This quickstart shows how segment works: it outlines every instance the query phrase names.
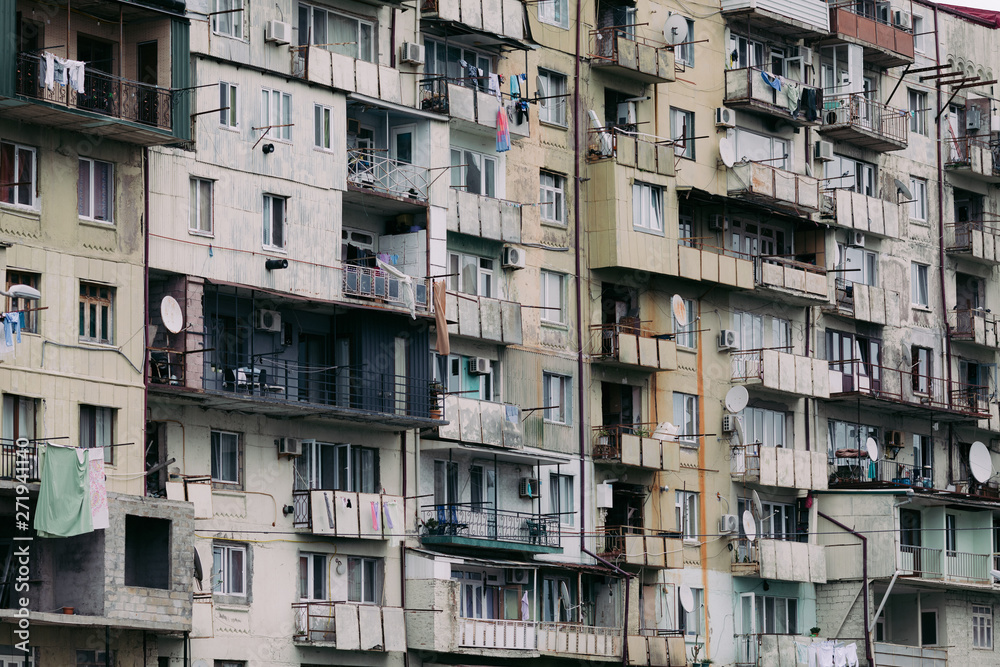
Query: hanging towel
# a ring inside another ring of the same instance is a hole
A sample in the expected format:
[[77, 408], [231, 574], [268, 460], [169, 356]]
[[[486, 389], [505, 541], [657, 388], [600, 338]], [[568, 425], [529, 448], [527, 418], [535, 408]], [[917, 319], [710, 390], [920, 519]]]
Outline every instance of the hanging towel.
[[415, 320], [415, 300], [413, 278], [394, 267], [376, 258], [377, 267], [386, 272], [393, 278], [398, 279], [400, 286], [400, 296], [404, 304], [410, 312], [411, 318]]
[[808, 646], [808, 667], [818, 667], [818, 661], [817, 656], [818, 644], [814, 643]]
[[808, 645], [799, 642], [795, 642], [796, 656], [796, 665], [808, 665]]
[[436, 329], [436, 350], [438, 355], [446, 356], [450, 354], [450, 341], [446, 317], [446, 284], [444, 280], [440, 280], [434, 282], [433, 289], [434, 313]]
[[510, 80], [510, 91], [512, 99], [519, 99], [520, 97], [519, 76], [512, 76]]
[[104, 448], [89, 449], [89, 492], [93, 527], [96, 530], [109, 528], [109, 516], [105, 472]]
[[846, 651], [845, 647], [841, 646], [837, 646], [834, 650], [834, 667], [847, 667], [847, 662]]
[[378, 501], [371, 501], [370, 506], [372, 525], [372, 529], [376, 531], [380, 531], [379, 524], [379, 505]]
[[786, 80], [784, 84], [784, 90], [786, 97], [786, 104], [789, 111], [793, 117], [797, 117], [799, 109], [801, 90], [798, 84]]
[[383, 501], [382, 505], [384, 516], [385, 526], [391, 530], [395, 529], [394, 528], [394, 523], [393, 523], [389, 507], [390, 503], [384, 502]]
[[496, 151], [499, 153], [509, 151], [510, 147], [510, 132], [507, 117], [504, 109], [501, 106], [498, 110], [496, 120]]
[[44, 84], [47, 89], [51, 91], [54, 86], [54, 81], [55, 69], [54, 65], [55, 57], [53, 53], [46, 52], [44, 55]]
[[88, 450], [69, 447], [46, 445], [39, 454], [42, 471], [40, 488], [33, 525], [39, 537], [66, 537], [93, 532], [94, 526], [90, 503], [90, 493], [88, 476], [89, 462]]
[[845, 647], [847, 663], [848, 667], [859, 667], [859, 661], [857, 653], [857, 647], [856, 643], [851, 643]]
[[530, 610], [529, 611], [528, 593], [524, 592], [522, 596], [521, 603], [521, 620], [526, 621], [530, 620], [529, 616]]
[[82, 61], [67, 60], [65, 63], [67, 78], [67, 83], [79, 94], [83, 94], [85, 91], [84, 85], [85, 81], [85, 63]]
[[495, 95], [498, 101], [502, 103], [502, 96], [500, 88], [500, 82], [499, 75], [492, 72], [489, 76], [489, 93]]
[[777, 91], [781, 91], [781, 82], [778, 78], [771, 74], [762, 70], [760, 75], [765, 83], [773, 88]]
[[7, 313], [3, 316], [4, 322], [4, 334], [6, 345], [11, 348], [14, 343], [13, 336], [16, 335], [16, 342], [21, 344], [21, 322], [20, 313]]

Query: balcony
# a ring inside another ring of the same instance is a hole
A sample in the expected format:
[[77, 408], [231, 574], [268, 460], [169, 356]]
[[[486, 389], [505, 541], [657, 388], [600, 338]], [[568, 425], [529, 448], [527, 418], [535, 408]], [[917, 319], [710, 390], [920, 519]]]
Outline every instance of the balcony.
[[[725, 93], [724, 104], [728, 107], [741, 109], [781, 120], [797, 127], [818, 125], [822, 122], [823, 98], [822, 89], [783, 79], [781, 84], [782, 90], [776, 90], [762, 77], [763, 73], [771, 77], [770, 73], [758, 67], [748, 67], [739, 69], [729, 69], [725, 71]], [[812, 92], [815, 105], [805, 109], [805, 101], [808, 91]], [[793, 90], [801, 96], [794, 105], [788, 99]]]
[[825, 398], [829, 396], [828, 374], [828, 361], [793, 354], [776, 349], [737, 350], [731, 353], [731, 381], [736, 384], [753, 385], [761, 389], [792, 395]]
[[453, 187], [450, 191], [448, 210], [447, 225], [448, 231], [506, 243], [517, 243], [521, 242], [522, 205], [516, 202], [471, 193]]
[[321, 648], [352, 651], [381, 652], [406, 652], [406, 635], [404, 629], [404, 614], [402, 608], [343, 602], [319, 601], [292, 603], [295, 620], [293, 640], [296, 644]]
[[648, 567], [674, 569], [683, 568], [683, 540], [677, 535], [659, 531], [628, 526], [604, 526], [598, 535], [598, 546], [601, 556], [619, 563]]
[[883, 458], [873, 462], [863, 450], [836, 450], [829, 482], [830, 488], [888, 488], [903, 487], [932, 489], [933, 485], [933, 471], [931, 467], [919, 467], [894, 460]]
[[845, 141], [866, 149], [882, 152], [906, 149], [908, 142], [908, 134], [910, 119], [906, 111], [891, 107], [876, 101], [860, 93], [852, 93], [825, 98], [822, 115], [822, 127], [818, 130], [828, 139]]
[[[449, 116], [453, 128], [469, 133], [495, 137], [498, 114], [502, 111], [507, 116], [506, 108], [512, 101], [509, 93], [501, 92], [500, 98], [488, 92], [484, 84], [488, 84], [488, 78], [484, 81], [471, 81], [467, 79], [451, 79], [444, 77], [434, 77], [420, 80], [419, 101], [419, 109]], [[529, 117], [527, 113], [521, 114], [515, 113], [513, 119], [507, 118], [511, 141], [529, 137]]]
[[678, 258], [678, 268], [677, 275], [695, 280], [707, 281], [741, 289], [753, 289], [755, 285], [755, 266], [751, 256], [707, 244], [703, 239], [681, 239], [677, 248]]
[[[776, 667], [798, 667], [797, 653], [796, 644], [804, 644], [821, 643], [828, 640], [822, 638], [806, 637], [793, 634], [759, 634], [740, 634], [735, 636], [735, 642], [737, 657], [734, 667], [755, 667], [759, 666]], [[879, 662], [880, 665], [893, 665], [898, 663]], [[863, 647], [859, 652], [859, 657], [863, 658]], [[863, 639], [857, 640], [857, 644], [863, 644]], [[848, 643], [854, 640], [838, 640]]]
[[[830, 31], [841, 41], [862, 46], [864, 50], [863, 56], [865, 63], [882, 68], [888, 68], [911, 64], [914, 60], [914, 38], [911, 31], [897, 27], [871, 14], [855, 14], [855, 4], [843, 4], [830, 6]], [[863, 3], [856, 6], [874, 9], [874, 3]]]
[[764, 446], [758, 443], [734, 446], [731, 453], [731, 478], [738, 483], [747, 483], [786, 488], [824, 490], [828, 484], [827, 455], [826, 451], [809, 451], [782, 447]]
[[679, 447], [676, 440], [667, 441], [652, 437], [653, 432], [658, 428], [656, 423], [640, 423], [597, 426], [592, 427], [593, 435], [593, 457], [595, 461], [607, 461], [620, 463], [624, 465], [654, 470], [679, 471]]
[[[524, 6], [517, 0], [424, 0], [421, 5], [421, 20], [431, 23], [441, 23], [452, 24], [453, 31], [457, 28], [459, 33], [472, 31], [485, 33], [495, 39], [499, 36], [518, 43], [525, 38], [524, 29], [525, 21]], [[519, 45], [515, 48], [525, 48]]]
[[448, 326], [449, 334], [474, 338], [505, 345], [518, 345], [522, 343], [522, 333], [521, 304], [517, 302], [467, 294], [459, 292], [449, 291], [446, 295], [446, 317], [449, 322], [456, 322]]
[[471, 503], [467, 504], [431, 505], [421, 507], [421, 521], [420, 539], [423, 544], [445, 545], [503, 550], [537, 554], [550, 553], [561, 553], [559, 521], [558, 515], [499, 510], [491, 507], [489, 503]]
[[523, 433], [520, 407], [514, 405], [469, 398], [457, 395], [445, 395], [445, 412], [449, 420], [448, 424], [439, 427], [437, 437], [443, 440], [460, 441], [464, 443], [485, 445], [510, 449], [520, 449], [523, 445]]
[[826, 268], [812, 263], [799, 261], [791, 258], [779, 256], [753, 256], [757, 289], [775, 292], [785, 297], [787, 301], [794, 303], [827, 302], [829, 298]]
[[946, 252], [964, 257], [972, 261], [993, 265], [1000, 263], [1000, 228], [996, 227], [995, 223], [979, 221], [965, 221], [946, 224]]
[[814, 583], [827, 583], [825, 548], [823, 545], [779, 539], [761, 538], [751, 541], [746, 538], [737, 538], [732, 541], [735, 546], [731, 569], [734, 576], [754, 576], [762, 579]]
[[991, 183], [1000, 183], [1000, 142], [990, 140], [986, 137], [973, 135], [944, 140], [945, 150], [945, 169], [958, 174], [962, 174]]
[[899, 238], [900, 234], [899, 223], [899, 204], [845, 189], [837, 189], [824, 195], [823, 210], [821, 216], [823, 222], [838, 227], [858, 231], [880, 237]]
[[398, 270], [394, 271], [388, 268], [372, 267], [347, 263], [342, 268], [342, 295], [348, 300], [353, 300], [382, 308], [387, 308], [410, 312], [420, 312], [426, 314], [431, 310], [428, 299], [431, 283], [429, 279], [410, 276]]
[[537, 632], [538, 640], [538, 649], [541, 654], [556, 657], [580, 657], [586, 659], [601, 661], [613, 659], [621, 660], [623, 646], [622, 627], [602, 627], [579, 624], [542, 622], [538, 624]]
[[793, 39], [802, 38], [811, 39], [828, 36], [829, 31], [829, 20], [828, 5], [821, 0], [800, 0], [794, 3], [785, 2], [781, 0], [722, 0], [721, 5], [722, 15], [733, 25], [737, 25], [744, 29], [756, 29], [763, 33]]
[[895, 665], [901, 667], [948, 667], [948, 652], [946, 648], [938, 648], [893, 644], [882, 642], [873, 642], [873, 648], [875, 663], [879, 665]]
[[384, 494], [362, 493], [328, 490], [293, 490], [293, 528], [305, 530], [313, 534], [339, 537], [384, 540], [404, 531], [405, 522], [403, 497]]
[[890, 404], [914, 415], [926, 415], [929, 411], [934, 412], [938, 420], [959, 421], [989, 419], [990, 413], [987, 388], [925, 375], [910, 371], [884, 367], [858, 360], [824, 362], [829, 364], [829, 398], [834, 399], [847, 399], [872, 408], [878, 409]]
[[888, 300], [884, 289], [859, 283], [851, 283], [839, 278], [836, 281], [836, 297], [833, 305], [823, 308], [826, 312], [854, 319], [858, 321], [884, 325], [888, 322], [898, 321], [898, 318], [889, 318], [889, 309], [898, 308], [899, 293], [890, 292]]
[[963, 309], [950, 311], [948, 315], [950, 332], [953, 340], [965, 342], [983, 347], [994, 349], [1000, 347], [1000, 332], [998, 332], [998, 320], [988, 310], [981, 309]]
[[727, 187], [729, 195], [770, 207], [777, 208], [798, 216], [809, 217], [820, 209], [820, 180], [809, 176], [799, 174], [766, 164], [755, 162], [740, 162], [727, 170]]
[[386, 149], [356, 148], [347, 150], [348, 170], [347, 181], [348, 189], [358, 192], [371, 192], [409, 202], [418, 203], [426, 202], [430, 183], [429, 172], [427, 168], [389, 157]]
[[918, 578], [945, 581], [955, 583], [991, 586], [992, 554], [981, 554], [942, 550], [938, 548], [908, 545], [898, 545], [898, 569], [902, 571], [903, 575]]
[[688, 663], [684, 635], [679, 631], [672, 634], [662, 635], [656, 630], [640, 630], [641, 635], [628, 635], [627, 641], [629, 666], [634, 667], [686, 667]]
[[588, 135], [588, 148], [587, 161], [593, 163], [605, 162], [665, 176], [673, 176], [676, 157], [671, 141], [623, 130], [619, 128], [608, 128], [597, 130], [591, 130]]
[[674, 54], [665, 44], [644, 38], [635, 34], [636, 25], [604, 27], [590, 32], [591, 47], [591, 65], [610, 74], [646, 83], [658, 84], [674, 81], [676, 77], [675, 72]]
[[677, 369], [676, 352], [676, 345], [672, 334], [658, 334], [642, 329], [637, 324], [620, 324], [591, 325], [592, 356], [597, 360], [606, 363], [656, 371], [663, 370], [673, 370]]

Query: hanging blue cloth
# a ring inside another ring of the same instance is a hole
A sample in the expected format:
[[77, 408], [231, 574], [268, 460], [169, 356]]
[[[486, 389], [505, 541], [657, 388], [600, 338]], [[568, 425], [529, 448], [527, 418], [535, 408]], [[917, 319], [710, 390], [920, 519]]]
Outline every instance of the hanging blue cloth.
[[512, 99], [519, 99], [520, 97], [519, 76], [512, 76], [510, 79], [510, 92]]
[[781, 83], [779, 78], [769, 73], [762, 70], [761, 72], [761, 76], [765, 83], [773, 88], [777, 91], [781, 91]]
[[4, 334], [6, 346], [13, 347], [13, 335], [16, 334], [16, 339], [17, 343], [21, 343], [21, 317], [22, 313], [5, 313], [3, 320]]

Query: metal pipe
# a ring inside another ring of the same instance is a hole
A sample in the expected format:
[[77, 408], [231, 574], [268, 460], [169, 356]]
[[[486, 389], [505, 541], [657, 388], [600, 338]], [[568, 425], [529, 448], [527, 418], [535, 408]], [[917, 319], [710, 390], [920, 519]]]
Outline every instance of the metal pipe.
[[[580, 140], [580, 110], [581, 56], [582, 2], [576, 2], [576, 9], [574, 83], [573, 100], [573, 144], [574, 166], [573, 191], [575, 264], [575, 281], [577, 336], [577, 395], [579, 406], [577, 424], [579, 444], [579, 463], [580, 549], [586, 553], [585, 531], [586, 515], [586, 442], [587, 430], [583, 427], [587, 422], [585, 418], [586, 394], [584, 384], [585, 368], [583, 346], [584, 333], [583, 318], [582, 269], [580, 195], [581, 163]], [[623, 643], [623, 656], [627, 653]]]
[[628, 652], [627, 648], [629, 608], [631, 579], [635, 576], [631, 573], [627, 572], [610, 562], [590, 551], [582, 546], [580, 550], [624, 577], [625, 590], [624, 599], [623, 629], [622, 644], [622, 663], [623, 667], [627, 667], [628, 663]]
[[873, 624], [877, 623], [895, 583], [900, 574], [900, 570], [897, 569], [894, 573], [888, 586], [884, 596], [873, 618]]
[[[149, 247], [150, 243], [149, 198], [149, 148], [144, 146], [142, 155], [143, 165], [143, 186], [144, 214], [143, 225], [144, 229], [143, 284], [144, 315], [143, 320], [143, 346], [141, 367], [144, 389], [143, 393], [142, 436], [144, 445], [142, 449], [143, 456], [140, 460], [140, 465], [145, 469], [145, 460], [147, 435], [145, 420], [149, 419], [148, 408], [149, 380], [149, 370], [148, 366], [149, 356], [148, 349], [152, 343], [149, 339], [150, 311], [149, 294]], [[146, 495], [148, 487], [148, 482], [144, 476], [142, 483], [143, 485], [142, 495]], [[165, 478], [169, 481], [169, 472]]]
[[[947, 313], [947, 306], [945, 289], [944, 212], [944, 184], [945, 174], [943, 164], [942, 133], [940, 117], [941, 113], [941, 85], [939, 81], [936, 86], [936, 97], [938, 109], [936, 151], [938, 183], [938, 230], [939, 280], [942, 302], [942, 312]], [[951, 336], [950, 329], [945, 322], [945, 350], [946, 360], [945, 364], [947, 388], [949, 393], [952, 389], [951, 352]], [[938, 9], [936, 4], [934, 8], [935, 38], [935, 63], [940, 65], [940, 41], [937, 36], [938, 26]]]
[[872, 648], [869, 612], [868, 569], [868, 550], [867, 537], [828, 515], [817, 510], [817, 515], [825, 519], [834, 525], [851, 534], [861, 541], [862, 549], [862, 561], [864, 620], [865, 634], [865, 643], [866, 659], [870, 665], [874, 665]]

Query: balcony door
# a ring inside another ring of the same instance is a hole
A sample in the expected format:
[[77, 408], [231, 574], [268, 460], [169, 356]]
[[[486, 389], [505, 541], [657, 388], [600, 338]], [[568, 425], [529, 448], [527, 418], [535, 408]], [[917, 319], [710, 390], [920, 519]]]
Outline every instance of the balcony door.
[[328, 339], [325, 335], [300, 332], [298, 338], [298, 400], [311, 403], [328, 404], [329, 383], [327, 367], [329, 366]]
[[17, 92], [23, 94], [35, 97], [40, 95], [39, 68], [40, 50], [44, 45], [43, 36], [44, 24], [24, 19], [19, 11], [17, 15], [18, 29], [18, 54], [26, 54], [23, 59], [19, 58], [18, 69]]
[[830, 392], [845, 393], [858, 391], [867, 393], [881, 391], [881, 343], [879, 339], [862, 337], [852, 333], [829, 330], [826, 333], [827, 358], [830, 363], [831, 379]]
[[138, 87], [137, 100], [139, 107], [137, 111], [137, 120], [142, 123], [155, 126], [159, 124], [159, 102], [156, 90], [158, 79], [159, 61], [158, 56], [158, 42], [154, 40], [138, 44], [136, 54], [137, 80], [142, 85]]
[[634, 425], [641, 423], [641, 387], [607, 382], [602, 382], [602, 392], [603, 426], [621, 426], [622, 433], [631, 433], [635, 430]]
[[112, 76], [114, 61], [114, 44], [109, 42], [77, 33], [77, 59], [86, 63], [83, 95], [76, 98], [78, 107], [105, 114], [114, 115], [117, 110], [116, 102], [121, 96], [118, 83]]
[[392, 166], [388, 167], [386, 176], [389, 187], [396, 196], [423, 195], [421, 184], [414, 180], [415, 171], [407, 165], [413, 165], [415, 157], [415, 125], [407, 124], [390, 128], [390, 158], [395, 161]]
[[782, 255], [791, 255], [793, 251], [793, 237], [791, 232], [782, 228], [772, 225], [762, 224], [754, 220], [734, 219], [730, 222], [731, 236], [731, 249], [746, 256], [752, 257]]
[[918, 573], [922, 572], [921, 553], [922, 532], [921, 527], [921, 513], [916, 510], [902, 508], [899, 510], [900, 532], [899, 541], [900, 545], [901, 569], [906, 572]]
[[757, 639], [756, 635], [758, 631], [756, 620], [756, 602], [754, 593], [741, 593], [740, 598], [740, 606], [739, 629], [737, 641], [737, 662], [743, 664], [757, 664]]

